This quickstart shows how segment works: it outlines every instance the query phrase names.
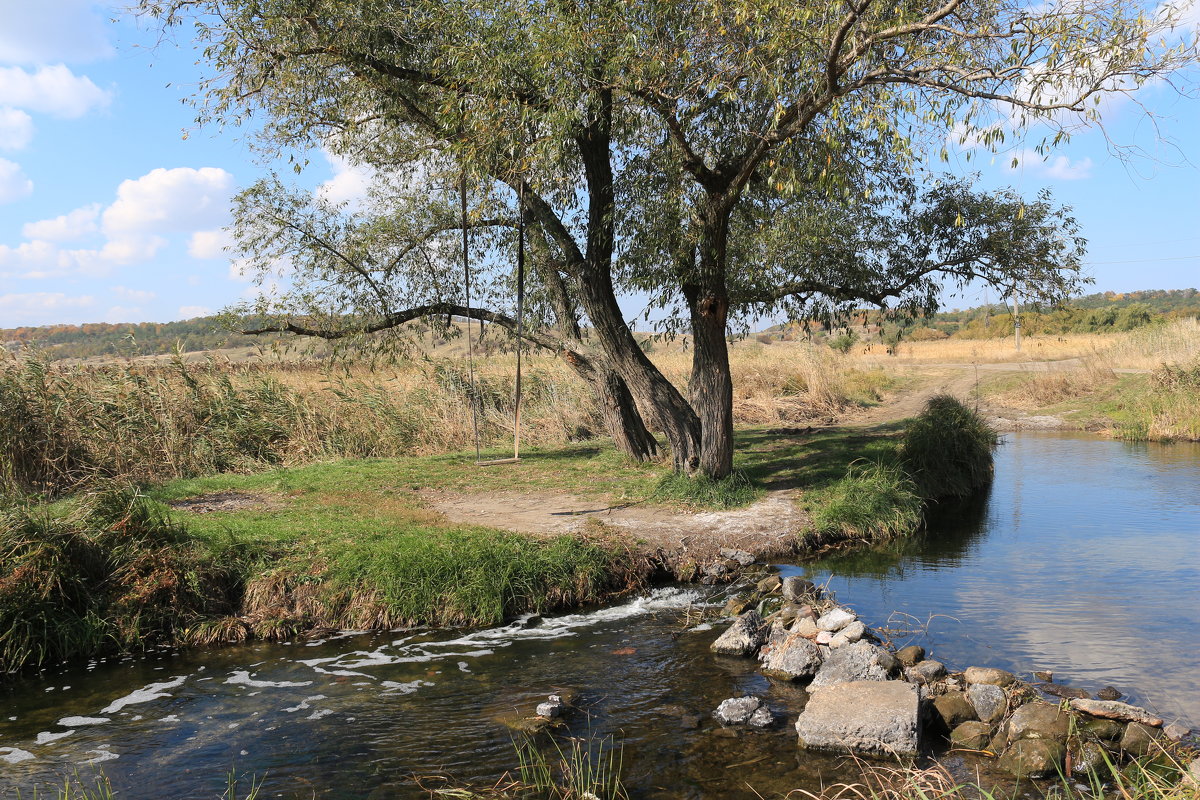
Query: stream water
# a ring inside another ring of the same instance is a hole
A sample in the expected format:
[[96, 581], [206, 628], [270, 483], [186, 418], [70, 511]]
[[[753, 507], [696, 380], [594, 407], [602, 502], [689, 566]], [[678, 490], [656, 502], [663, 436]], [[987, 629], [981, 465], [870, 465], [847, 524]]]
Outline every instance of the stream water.
[[[502, 719], [524, 713], [556, 689], [578, 690], [581, 710], [567, 721], [570, 734], [623, 742], [625, 784], [637, 798], [756, 798], [853, 778], [854, 770], [841, 760], [799, 753], [788, 727], [805, 700], [801, 690], [760, 677], [751, 661], [713, 657], [707, 649], [717, 630], [683, 628], [684, 611], [708, 599], [697, 587], [666, 587], [616, 606], [474, 632], [342, 634], [326, 640], [250, 645], [95, 662], [20, 680], [0, 692], [0, 797], [104, 771], [122, 799], [220, 797], [230, 772], [264, 779], [262, 797], [329, 798], [427, 797], [435, 775], [490, 785], [515, 764], [511, 733]], [[1025, 434], [1010, 437], [997, 456], [997, 478], [987, 500], [938, 521], [928, 534], [911, 542], [784, 568], [825, 582], [870, 624], [891, 630], [897, 645], [916, 641], [954, 668], [983, 663], [1017, 670], [1052, 669], [1060, 679], [1092, 690], [1111, 684], [1166, 715], [1200, 723], [1200, 676], [1194, 659], [1200, 627], [1196, 588], [1200, 573], [1200, 446], [1126, 445], [1084, 436]], [[747, 693], [763, 695], [784, 724], [780, 730], [746, 733], [721, 730], [708, 716], [723, 698]]]

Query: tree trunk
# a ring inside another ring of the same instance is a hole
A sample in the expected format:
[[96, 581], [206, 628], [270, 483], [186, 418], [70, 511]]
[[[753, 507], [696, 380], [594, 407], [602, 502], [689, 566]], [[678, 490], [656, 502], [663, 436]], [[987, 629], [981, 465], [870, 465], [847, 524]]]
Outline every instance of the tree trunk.
[[593, 386], [602, 403], [602, 412], [606, 427], [618, 449], [627, 456], [639, 462], [646, 461], [658, 455], [658, 443], [646, 426], [625, 381], [614, 370], [607, 370]]
[[728, 300], [723, 295], [705, 294], [692, 303], [692, 325], [694, 337], [693, 363], [690, 384], [691, 401], [701, 424], [701, 439], [699, 473], [712, 478], [724, 478], [733, 471], [733, 418], [732, 409], [733, 393], [727, 339]]

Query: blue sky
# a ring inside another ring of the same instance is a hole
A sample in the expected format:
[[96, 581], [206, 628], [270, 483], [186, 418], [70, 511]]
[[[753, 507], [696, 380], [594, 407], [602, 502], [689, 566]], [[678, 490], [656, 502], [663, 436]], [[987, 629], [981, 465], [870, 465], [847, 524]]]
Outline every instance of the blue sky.
[[[228, 220], [228, 198], [268, 169], [251, 154], [241, 130], [195, 129], [192, 110], [182, 101], [194, 91], [200, 71], [189, 42], [159, 42], [157, 31], [120, 14], [116, 5], [79, 0], [0, 0], [0, 327], [62, 323], [165, 321], [211, 313], [256, 291], [231, 266], [220, 229]], [[1200, 287], [1200, 99], [1183, 98], [1160, 86], [1142, 90], [1133, 101], [1113, 102], [1104, 114], [1109, 137], [1120, 144], [1141, 146], [1147, 156], [1128, 161], [1114, 156], [1100, 131], [1083, 132], [1046, 160], [1027, 156], [1015, 170], [1008, 165], [1035, 136], [1003, 156], [977, 152], [969, 163], [956, 153], [953, 169], [980, 172], [986, 186], [1012, 186], [1028, 196], [1049, 185], [1059, 201], [1073, 206], [1089, 245], [1089, 269], [1097, 291]], [[316, 153], [305, 179], [336, 197], [351, 199], [362, 188], [363, 174]], [[949, 299], [948, 306], [974, 305], [982, 296]], [[1157, 134], [1139, 104], [1156, 115]]]

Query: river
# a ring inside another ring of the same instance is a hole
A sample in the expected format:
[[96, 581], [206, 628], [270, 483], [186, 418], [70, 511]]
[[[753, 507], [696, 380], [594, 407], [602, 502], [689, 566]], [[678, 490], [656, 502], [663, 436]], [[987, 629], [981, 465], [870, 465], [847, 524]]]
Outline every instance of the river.
[[[580, 708], [564, 730], [595, 741], [608, 736], [624, 744], [624, 778], [632, 796], [646, 798], [754, 798], [854, 777], [841, 760], [798, 753], [788, 727], [762, 733], [724, 732], [707, 717], [723, 698], [748, 693], [763, 695], [786, 727], [804, 701], [803, 691], [760, 677], [751, 662], [708, 654], [716, 629], [687, 630], [686, 611], [711, 600], [699, 587], [668, 587], [611, 607], [473, 632], [344, 633], [324, 640], [246, 645], [96, 662], [18, 680], [0, 694], [0, 795], [60, 783], [62, 774], [106, 774], [122, 799], [219, 797], [231, 772], [264, 780], [261, 797], [313, 798], [429, 797], [418, 785], [445, 778], [490, 784], [515, 763], [511, 733], [502, 721], [559, 689], [577, 690]], [[996, 480], [987, 499], [939, 518], [928, 533], [912, 541], [783, 568], [827, 584], [871, 625], [888, 629], [897, 645], [916, 641], [953, 668], [985, 663], [1025, 673], [1049, 668], [1062, 680], [1092, 690], [1110, 684], [1170, 718], [1200, 721], [1200, 689], [1194, 657], [1200, 622], [1196, 591], [1200, 568], [1200, 446], [1132, 445], [1080, 435], [1033, 433], [1012, 435], [997, 453]]]

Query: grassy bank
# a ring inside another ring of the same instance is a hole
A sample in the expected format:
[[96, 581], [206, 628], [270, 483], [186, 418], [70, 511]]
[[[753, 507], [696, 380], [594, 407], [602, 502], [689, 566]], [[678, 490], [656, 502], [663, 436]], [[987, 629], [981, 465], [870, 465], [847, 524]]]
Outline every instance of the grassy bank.
[[1002, 404], [1031, 411], [1060, 414], [1082, 428], [1107, 430], [1117, 437], [1133, 440], [1169, 441], [1173, 440], [1200, 441], [1200, 321], [1193, 318], [1130, 333], [1083, 357], [1078, 369], [1040, 374], [1017, 381], [1005, 381], [991, 387], [991, 398]]

